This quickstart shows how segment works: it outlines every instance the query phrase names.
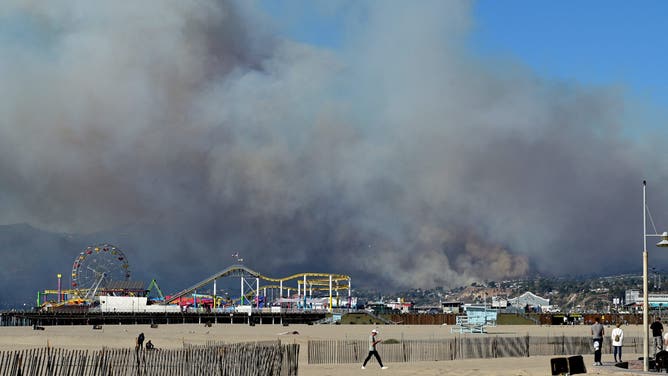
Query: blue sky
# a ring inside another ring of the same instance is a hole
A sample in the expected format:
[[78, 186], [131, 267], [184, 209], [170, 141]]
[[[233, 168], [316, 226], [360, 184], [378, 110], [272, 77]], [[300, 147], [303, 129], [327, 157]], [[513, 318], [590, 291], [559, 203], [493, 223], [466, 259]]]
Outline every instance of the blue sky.
[[[668, 2], [659, 0], [626, 1], [620, 0], [567, 0], [555, 1], [503, 0], [479, 0], [472, 3], [472, 31], [467, 42], [472, 51], [484, 59], [498, 58], [519, 62], [546, 79], [560, 79], [587, 84], [622, 87], [638, 101], [651, 106], [665, 106], [668, 102], [668, 80], [664, 67], [668, 66], [668, 51], [665, 37], [668, 33], [668, 24], [664, 19], [668, 11]], [[340, 46], [350, 3], [342, 2], [277, 1], [267, 0], [261, 3], [289, 37], [302, 42], [335, 49]]]
[[663, 105], [668, 104], [668, 82], [665, 71], [668, 61], [665, 38], [668, 33], [668, 25], [665, 21], [668, 2], [657, 0], [630, 1], [612, 0], [588, 0], [536, 1], [508, 0], [502, 1], [480, 0], [474, 8], [475, 26], [471, 41], [472, 48], [483, 54], [504, 54], [513, 55], [542, 76], [566, 79], [574, 79], [584, 83], [621, 85], [626, 86], [635, 94], [646, 99], [654, 100]]

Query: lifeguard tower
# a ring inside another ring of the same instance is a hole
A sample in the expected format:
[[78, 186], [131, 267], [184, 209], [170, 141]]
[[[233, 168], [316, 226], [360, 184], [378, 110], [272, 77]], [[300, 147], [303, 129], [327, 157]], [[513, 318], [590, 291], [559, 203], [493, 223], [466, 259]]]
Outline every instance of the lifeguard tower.
[[487, 332], [486, 327], [495, 327], [497, 320], [497, 311], [484, 306], [469, 306], [465, 308], [467, 314], [456, 316], [456, 325], [451, 327], [451, 333], [478, 333], [483, 334]]

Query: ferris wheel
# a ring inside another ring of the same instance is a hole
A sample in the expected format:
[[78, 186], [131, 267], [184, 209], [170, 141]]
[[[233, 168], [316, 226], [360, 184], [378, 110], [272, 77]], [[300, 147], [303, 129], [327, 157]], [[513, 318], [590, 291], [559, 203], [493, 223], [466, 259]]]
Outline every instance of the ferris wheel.
[[71, 280], [71, 285], [72, 289], [83, 291], [83, 290], [90, 291], [107, 286], [110, 281], [124, 281], [129, 280], [130, 276], [129, 264], [125, 255], [119, 248], [109, 244], [98, 244], [100, 245], [89, 246], [85, 249], [75, 258], [72, 269]]

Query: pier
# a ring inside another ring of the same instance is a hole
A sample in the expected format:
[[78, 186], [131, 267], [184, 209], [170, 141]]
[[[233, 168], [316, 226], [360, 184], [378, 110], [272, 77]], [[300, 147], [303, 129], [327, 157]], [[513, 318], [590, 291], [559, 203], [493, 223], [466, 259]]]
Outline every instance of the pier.
[[189, 313], [126, 313], [80, 312], [31, 312], [14, 311], [0, 313], [0, 326], [25, 326], [80, 325], [104, 325], [169, 324], [221, 324], [272, 325], [306, 324], [313, 323], [326, 317], [326, 312], [289, 312], [273, 313], [265, 312], [241, 313], [201, 313], [197, 312]]

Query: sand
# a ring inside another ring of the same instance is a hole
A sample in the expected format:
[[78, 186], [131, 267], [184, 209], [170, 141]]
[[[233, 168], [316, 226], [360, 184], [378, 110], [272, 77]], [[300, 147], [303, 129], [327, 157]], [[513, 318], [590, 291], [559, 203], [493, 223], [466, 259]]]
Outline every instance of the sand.
[[[93, 330], [91, 326], [47, 326], [44, 331], [36, 331], [29, 327], [0, 327], [0, 351], [48, 346], [72, 349], [129, 348], [134, 346], [136, 336], [141, 332], [159, 348], [181, 348], [184, 343], [203, 344], [209, 341], [239, 342], [281, 339], [285, 343], [297, 343], [301, 345], [299, 373], [306, 376], [325, 375], [462, 375], [529, 376], [550, 374], [550, 356], [540, 356], [525, 358], [472, 359], [449, 361], [405, 363], [388, 363], [389, 369], [381, 371], [375, 360], [369, 363], [366, 370], [360, 369], [361, 364], [323, 365], [308, 365], [306, 358], [306, 348], [308, 339], [365, 339], [373, 326], [363, 325], [291, 325], [287, 327], [276, 325], [259, 325], [255, 326], [220, 324], [209, 327], [193, 324], [174, 324], [152, 328], [148, 325], [105, 325], [102, 330]], [[488, 329], [489, 335], [518, 336], [530, 335], [535, 336], [583, 336], [589, 334], [589, 326], [499, 326]], [[460, 334], [451, 334], [448, 326], [396, 326], [379, 326], [382, 338], [427, 339], [449, 338]], [[611, 354], [603, 354], [603, 366], [593, 367], [593, 354], [583, 354], [589, 374], [602, 375], [637, 375], [643, 372], [614, 367]], [[642, 336], [641, 326], [623, 326], [626, 336]], [[638, 354], [624, 354], [626, 359], [637, 359]], [[382, 343], [378, 350], [382, 357]], [[300, 334], [291, 334], [294, 330]]]

